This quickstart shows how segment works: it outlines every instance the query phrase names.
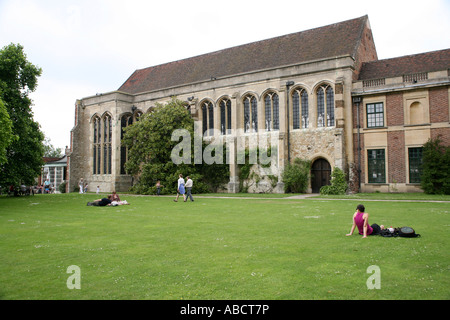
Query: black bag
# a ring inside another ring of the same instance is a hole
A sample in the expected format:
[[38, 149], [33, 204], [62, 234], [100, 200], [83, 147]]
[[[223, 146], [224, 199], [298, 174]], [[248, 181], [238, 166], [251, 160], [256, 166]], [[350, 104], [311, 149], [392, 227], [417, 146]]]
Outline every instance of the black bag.
[[397, 228], [398, 232], [398, 236], [403, 237], [419, 237], [420, 235], [421, 234], [417, 234], [413, 228], [404, 226], [404, 227]]
[[414, 229], [410, 227], [401, 227], [399, 228], [395, 228], [392, 233], [388, 228], [380, 231], [380, 235], [384, 237], [410, 237], [410, 238], [414, 237], [418, 237], [421, 235], [416, 233]]
[[395, 230], [392, 232], [388, 229], [384, 229], [382, 230], [381, 230], [379, 234], [384, 237], [397, 237], [398, 235], [397, 229], [393, 229]]

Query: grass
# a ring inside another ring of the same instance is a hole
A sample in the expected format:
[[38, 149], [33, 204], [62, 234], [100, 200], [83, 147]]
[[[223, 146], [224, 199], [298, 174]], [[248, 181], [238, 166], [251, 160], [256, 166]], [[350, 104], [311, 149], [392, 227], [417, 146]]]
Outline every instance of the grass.
[[[449, 300], [449, 203], [437, 202], [402, 202], [398, 201], [364, 202], [370, 215], [370, 222], [396, 227], [406, 225], [414, 227], [423, 237], [413, 239], [373, 237], [363, 239], [355, 233], [351, 238], [344, 235], [350, 231], [352, 214], [360, 199], [342, 201], [328, 198], [312, 198], [303, 200], [275, 198], [234, 199], [197, 197], [194, 203], [173, 202], [171, 197], [121, 195], [132, 205], [115, 207], [87, 207], [86, 203], [98, 197], [93, 194], [80, 195], [73, 193], [58, 195], [40, 195], [16, 198], [0, 197], [0, 299], [12, 300], [97, 299], [151, 299], [155, 300], [240, 299], [268, 299], [291, 300], [316, 299], [362, 299]], [[81, 273], [81, 289], [68, 290], [66, 283], [68, 277], [67, 268], [72, 265], [80, 266]], [[373, 264], [380, 268], [381, 289], [368, 290], [366, 283], [368, 277], [367, 268]]]

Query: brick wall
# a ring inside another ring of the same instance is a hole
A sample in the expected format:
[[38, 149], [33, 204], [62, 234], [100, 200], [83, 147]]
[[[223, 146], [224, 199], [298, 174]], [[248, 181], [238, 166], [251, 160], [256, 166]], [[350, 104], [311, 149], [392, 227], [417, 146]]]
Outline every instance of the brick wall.
[[404, 131], [393, 131], [388, 133], [387, 137], [388, 147], [388, 159], [387, 167], [388, 171], [387, 182], [392, 183], [406, 183], [406, 169], [405, 146], [405, 140]]
[[386, 112], [387, 126], [404, 125], [404, 119], [403, 98], [403, 94], [401, 93], [386, 94]]
[[366, 24], [361, 38], [361, 42], [357, 49], [356, 59], [355, 64], [355, 69], [353, 77], [353, 80], [357, 80], [359, 75], [360, 70], [362, 63], [372, 61], [374, 61], [378, 59], [376, 48], [374, 43], [371, 29]]
[[431, 129], [431, 137], [432, 139], [436, 139], [439, 135], [442, 145], [446, 146], [450, 146], [450, 128], [435, 128]]
[[430, 115], [430, 119], [431, 123], [442, 122], [449, 122], [449, 104], [448, 87], [440, 87], [438, 88], [434, 88], [429, 90]]

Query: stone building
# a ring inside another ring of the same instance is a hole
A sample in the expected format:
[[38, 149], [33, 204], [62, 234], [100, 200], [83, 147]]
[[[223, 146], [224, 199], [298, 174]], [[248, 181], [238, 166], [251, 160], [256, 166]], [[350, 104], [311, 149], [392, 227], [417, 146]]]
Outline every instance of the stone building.
[[[69, 191], [73, 189], [81, 177], [105, 191], [125, 191], [133, 184], [133, 178], [125, 173], [124, 167], [127, 157], [127, 149], [121, 146], [122, 128], [132, 124], [141, 114], [151, 111], [155, 104], [167, 102], [174, 96], [186, 102], [205, 140], [225, 140], [233, 157], [252, 141], [276, 141], [276, 167], [272, 173], [279, 178], [272, 192], [282, 192], [283, 186], [280, 177], [285, 165], [297, 158], [310, 159], [312, 176], [309, 191], [318, 192], [321, 186], [329, 184], [332, 167], [339, 167], [348, 173], [350, 183], [354, 191], [393, 190], [417, 191], [417, 181], [411, 178], [411, 155], [429, 138], [441, 132], [449, 139], [449, 50], [389, 60], [378, 60], [368, 16], [358, 18], [318, 28], [243, 45], [135, 71], [118, 90], [77, 100], [75, 106], [75, 125], [71, 132], [71, 145], [69, 157]], [[238, 166], [234, 161], [230, 166], [230, 181], [227, 187], [229, 193], [239, 191]], [[385, 177], [374, 180], [375, 173]], [[384, 167], [379, 164], [384, 154]], [[251, 191], [259, 192], [258, 185]]]

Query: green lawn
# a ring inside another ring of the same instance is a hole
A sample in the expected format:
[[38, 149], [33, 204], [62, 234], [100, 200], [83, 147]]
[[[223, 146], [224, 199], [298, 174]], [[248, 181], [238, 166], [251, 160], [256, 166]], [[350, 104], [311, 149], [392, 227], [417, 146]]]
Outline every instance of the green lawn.
[[[287, 199], [197, 198], [194, 203], [172, 202], [173, 197], [164, 197], [121, 195], [132, 205], [115, 207], [87, 207], [86, 203], [98, 197], [94, 194], [40, 195], [16, 198], [0, 197], [0, 299], [167, 299], [171, 300], [204, 299], [280, 299], [287, 300], [310, 299], [450, 299], [449, 252], [450, 203], [434, 202], [364, 201], [371, 222], [395, 227], [406, 225], [414, 227], [423, 237], [412, 239], [372, 236], [364, 240], [356, 233], [349, 238], [344, 235], [350, 231], [352, 213], [361, 199], [340, 200], [325, 198]], [[68, 289], [66, 283], [70, 275], [66, 270], [73, 264], [81, 269], [81, 289]], [[366, 282], [371, 275], [367, 270], [372, 265], [379, 266], [381, 289], [368, 289]]]

